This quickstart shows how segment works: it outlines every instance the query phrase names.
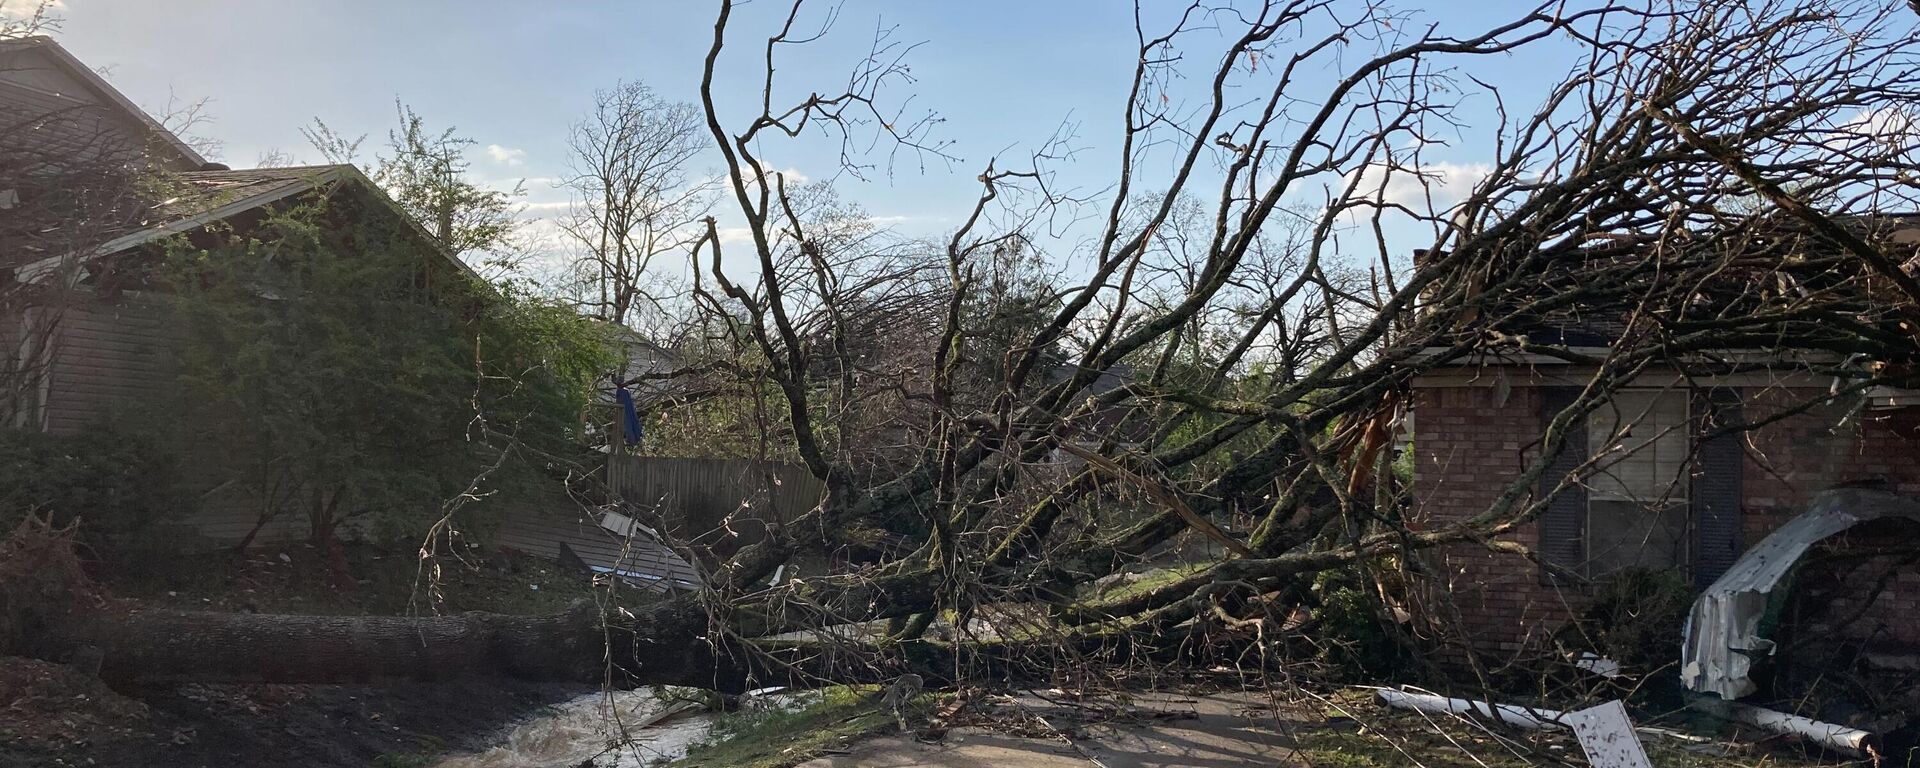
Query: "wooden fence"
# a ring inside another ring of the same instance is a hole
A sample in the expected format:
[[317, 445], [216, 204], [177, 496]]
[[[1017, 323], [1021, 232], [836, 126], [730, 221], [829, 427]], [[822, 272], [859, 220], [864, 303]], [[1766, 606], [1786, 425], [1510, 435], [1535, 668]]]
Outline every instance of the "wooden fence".
[[677, 458], [616, 454], [608, 456], [608, 486], [625, 501], [657, 511], [675, 537], [718, 544], [731, 531], [733, 546], [754, 542], [764, 535], [764, 522], [788, 522], [813, 509], [825, 494], [825, 485], [799, 464], [737, 459]]

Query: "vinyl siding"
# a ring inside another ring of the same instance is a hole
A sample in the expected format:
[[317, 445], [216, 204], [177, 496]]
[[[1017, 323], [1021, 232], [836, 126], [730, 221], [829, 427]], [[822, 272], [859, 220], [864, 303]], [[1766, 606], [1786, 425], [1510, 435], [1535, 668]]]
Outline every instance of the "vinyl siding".
[[[46, 396], [44, 430], [53, 435], [76, 436], [104, 428], [141, 429], [165, 416], [146, 412], [162, 399], [154, 395], [175, 384], [178, 371], [170, 353], [178, 333], [167, 321], [163, 305], [151, 298], [127, 297], [115, 302], [81, 295], [57, 313]], [[262, 502], [236, 481], [240, 470], [213, 459], [207, 446], [184, 445], [180, 470], [184, 487], [194, 505], [169, 523], [187, 537], [203, 539], [207, 546], [236, 543], [254, 527]], [[255, 542], [297, 540], [305, 534], [304, 521], [296, 515], [283, 515], [261, 531]]]

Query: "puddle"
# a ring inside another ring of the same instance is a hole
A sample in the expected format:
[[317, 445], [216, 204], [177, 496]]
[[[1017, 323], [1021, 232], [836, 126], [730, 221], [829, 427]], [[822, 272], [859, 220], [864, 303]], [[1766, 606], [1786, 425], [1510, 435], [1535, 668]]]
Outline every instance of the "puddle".
[[481, 752], [449, 756], [433, 764], [437, 768], [529, 768], [535, 766], [592, 766], [596, 768], [640, 768], [677, 759], [684, 755], [689, 745], [706, 737], [714, 715], [689, 712], [652, 726], [638, 727], [665, 706], [647, 690], [596, 692], [558, 705], [549, 712], [514, 727], [497, 746]]

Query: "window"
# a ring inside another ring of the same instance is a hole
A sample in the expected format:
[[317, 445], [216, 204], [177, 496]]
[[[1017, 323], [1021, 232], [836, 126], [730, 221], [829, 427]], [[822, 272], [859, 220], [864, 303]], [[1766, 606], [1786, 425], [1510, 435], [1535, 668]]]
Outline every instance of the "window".
[[1687, 567], [1690, 555], [1688, 462], [1691, 440], [1688, 421], [1690, 397], [1686, 390], [1623, 390], [1589, 416], [1587, 428], [1589, 455], [1595, 457], [1596, 471], [1588, 479], [1588, 510], [1585, 535], [1588, 576], [1599, 577], [1630, 568], [1667, 569]]

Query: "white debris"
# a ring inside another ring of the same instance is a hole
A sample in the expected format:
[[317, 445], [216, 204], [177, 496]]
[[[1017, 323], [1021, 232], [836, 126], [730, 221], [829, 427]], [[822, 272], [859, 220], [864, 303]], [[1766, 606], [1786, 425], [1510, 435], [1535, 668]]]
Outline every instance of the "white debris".
[[1563, 716], [1560, 711], [1535, 709], [1509, 704], [1496, 704], [1490, 709], [1486, 702], [1450, 698], [1432, 694], [1409, 692], [1382, 688], [1375, 691], [1380, 700], [1389, 706], [1439, 714], [1474, 715], [1489, 719], [1495, 719], [1520, 727], [1535, 730], [1551, 729], [1561, 727], [1557, 721]]
[[1586, 709], [1566, 713], [1560, 720], [1572, 728], [1593, 768], [1652, 768], [1643, 746], [1621, 701], [1614, 700]]
[[1588, 652], [1583, 654], [1574, 663], [1577, 668], [1604, 678], [1612, 679], [1624, 676], [1620, 662]]
[[1811, 547], [1823, 540], [1863, 522], [1892, 517], [1920, 520], [1920, 504], [1892, 493], [1860, 489], [1835, 489], [1821, 493], [1806, 512], [1787, 522], [1741, 556], [1733, 566], [1696, 599], [1685, 626], [1680, 675], [1686, 688], [1732, 701], [1758, 690], [1750, 675], [1754, 660], [1771, 656], [1776, 643], [1761, 636], [1760, 627], [1768, 609], [1772, 593]]
[[1695, 708], [1757, 727], [1772, 733], [1799, 737], [1815, 742], [1826, 748], [1863, 757], [1871, 757], [1876, 744], [1875, 736], [1869, 732], [1768, 709], [1732, 702], [1706, 700], [1693, 703]]

